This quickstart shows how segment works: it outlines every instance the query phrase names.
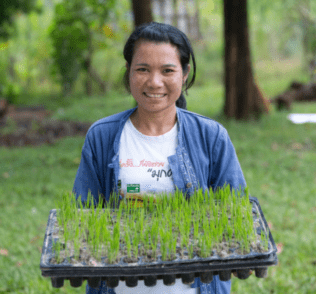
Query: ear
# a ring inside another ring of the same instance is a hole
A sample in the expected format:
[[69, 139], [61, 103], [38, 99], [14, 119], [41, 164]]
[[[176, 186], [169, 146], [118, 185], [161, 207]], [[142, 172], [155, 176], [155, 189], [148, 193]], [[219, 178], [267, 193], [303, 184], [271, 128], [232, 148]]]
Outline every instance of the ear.
[[188, 64], [187, 69], [183, 77], [183, 85], [184, 85], [189, 75], [191, 67], [190, 64]]
[[129, 66], [128, 62], [126, 62], [125, 66], [128, 70]]

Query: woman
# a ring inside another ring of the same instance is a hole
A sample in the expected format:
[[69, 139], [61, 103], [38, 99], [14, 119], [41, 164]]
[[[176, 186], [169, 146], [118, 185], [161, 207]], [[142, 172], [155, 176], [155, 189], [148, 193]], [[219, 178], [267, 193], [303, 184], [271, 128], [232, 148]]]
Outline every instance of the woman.
[[[173, 192], [177, 186], [189, 197], [198, 187], [215, 189], [229, 183], [234, 188], [246, 187], [246, 184], [233, 146], [225, 129], [213, 120], [185, 110], [187, 104], [181, 90], [185, 91], [194, 84], [196, 72], [195, 58], [189, 41], [183, 32], [172, 26], [153, 22], [139, 27], [131, 34], [124, 48], [124, 55], [126, 62], [125, 84], [137, 103], [138, 107], [102, 119], [93, 124], [87, 134], [83, 148], [81, 161], [74, 184], [74, 192], [85, 201], [90, 191], [97, 202], [99, 194], [107, 200], [113, 191], [127, 198], [140, 197], [144, 192], [154, 194], [164, 191]], [[122, 281], [116, 289], [108, 289], [103, 281], [99, 290], [87, 287], [87, 293], [226, 293], [230, 293], [230, 281], [222, 282], [216, 274], [210, 284], [202, 284], [198, 278], [191, 287], [183, 284], [178, 279], [174, 286], [164, 286], [161, 280], [155, 287], [145, 287], [141, 280], [136, 288], [127, 288]], [[190, 69], [190, 57], [193, 62], [193, 78], [188, 82]]]

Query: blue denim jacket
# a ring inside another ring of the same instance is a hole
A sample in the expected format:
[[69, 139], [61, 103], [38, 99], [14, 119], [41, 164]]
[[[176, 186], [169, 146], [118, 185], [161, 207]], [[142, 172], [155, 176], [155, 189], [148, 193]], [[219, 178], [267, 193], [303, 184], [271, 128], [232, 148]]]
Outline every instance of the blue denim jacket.
[[[234, 148], [226, 130], [223, 126], [211, 119], [182, 109], [177, 108], [178, 134], [178, 145], [176, 149], [176, 154], [168, 157], [169, 164], [172, 171], [172, 176], [175, 186], [182, 190], [189, 197], [193, 194], [194, 190], [200, 187], [204, 189], [212, 188], [213, 190], [226, 184], [230, 184], [234, 188], [244, 188], [246, 183]], [[81, 161], [77, 173], [73, 190], [77, 197], [81, 196], [81, 200], [85, 201], [89, 192], [94, 196], [96, 203], [100, 194], [108, 201], [112, 191], [118, 192], [119, 156], [119, 145], [121, 133], [128, 118], [137, 108], [135, 108], [104, 118], [94, 123], [90, 128], [87, 134], [82, 151]], [[203, 284], [198, 277], [192, 287], [200, 287], [200, 294], [225, 294], [230, 293], [230, 282], [221, 282], [216, 274], [210, 284]], [[87, 284], [87, 294], [115, 293], [115, 289], [106, 288], [106, 283], [102, 282], [100, 289], [92, 289]]]

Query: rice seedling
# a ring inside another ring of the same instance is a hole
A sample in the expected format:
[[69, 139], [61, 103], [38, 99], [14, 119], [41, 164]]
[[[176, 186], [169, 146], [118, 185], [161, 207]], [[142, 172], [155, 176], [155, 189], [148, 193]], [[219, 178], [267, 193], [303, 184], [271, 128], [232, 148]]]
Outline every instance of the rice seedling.
[[[228, 248], [239, 248], [240, 254], [248, 254], [255, 244], [261, 243], [261, 252], [268, 251], [269, 247], [269, 233], [263, 231], [258, 235], [254, 226], [252, 207], [247, 189], [243, 191], [231, 189], [228, 185], [217, 191], [197, 189], [188, 201], [179, 189], [173, 194], [145, 195], [142, 202], [133, 202], [125, 199], [120, 201], [118, 195], [112, 195], [109, 202], [103, 203], [101, 196], [97, 202], [90, 194], [84, 203], [79, 197], [76, 201], [74, 195], [63, 195], [57, 203], [57, 219], [56, 224], [59, 230], [59, 241], [55, 243], [53, 247], [56, 262], [62, 262], [60, 256], [67, 256], [73, 251], [71, 262], [80, 262], [80, 257], [88, 255], [96, 261], [106, 260], [107, 263], [115, 263], [121, 258], [127, 257], [134, 262], [141, 256], [147, 256], [150, 261], [154, 261], [160, 255], [162, 260], [173, 260], [179, 251], [181, 259], [186, 253], [190, 259], [196, 255], [202, 258], [206, 258], [221, 253]], [[61, 249], [60, 241], [66, 245]]]
[[61, 250], [61, 245], [59, 241], [55, 241], [57, 242], [53, 242], [53, 244], [52, 248], [55, 253], [55, 257], [56, 263], [60, 263], [62, 261], [61, 258], [60, 252]]

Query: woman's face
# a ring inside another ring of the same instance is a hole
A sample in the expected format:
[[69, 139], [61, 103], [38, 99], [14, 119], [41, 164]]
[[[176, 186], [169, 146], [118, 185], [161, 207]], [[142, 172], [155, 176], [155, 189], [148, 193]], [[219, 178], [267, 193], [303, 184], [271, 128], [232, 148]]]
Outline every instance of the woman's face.
[[175, 103], [181, 93], [183, 84], [186, 80], [189, 74], [190, 66], [184, 76], [181, 65], [179, 54], [177, 47], [167, 43], [156, 43], [142, 40], [136, 43], [135, 49], [130, 69], [129, 76], [131, 94], [137, 102], [139, 110], [148, 114], [167, 111], [171, 108], [175, 108]]

